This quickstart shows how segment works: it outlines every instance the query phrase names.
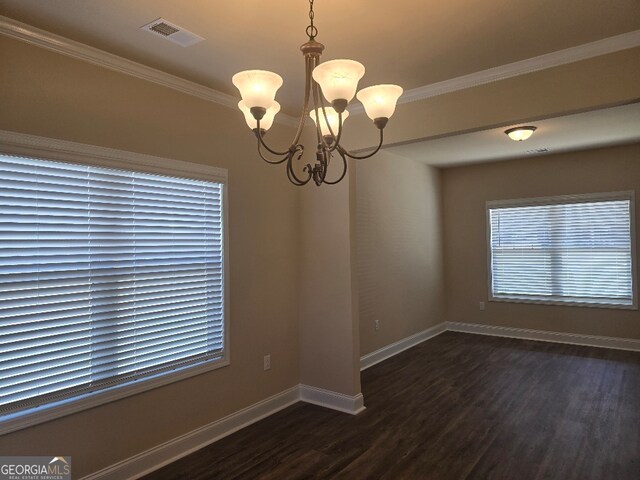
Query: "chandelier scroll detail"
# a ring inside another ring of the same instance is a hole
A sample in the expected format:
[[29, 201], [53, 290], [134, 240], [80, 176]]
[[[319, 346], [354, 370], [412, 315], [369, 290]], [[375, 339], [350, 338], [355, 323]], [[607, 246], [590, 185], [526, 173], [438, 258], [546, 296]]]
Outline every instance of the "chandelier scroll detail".
[[[347, 170], [347, 158], [358, 159], [370, 158], [381, 149], [384, 138], [383, 131], [395, 110], [397, 101], [404, 90], [400, 86], [388, 84], [371, 86], [356, 92], [358, 83], [365, 73], [365, 67], [357, 61], [342, 59], [320, 63], [320, 58], [325, 46], [315, 40], [318, 31], [314, 24], [313, 0], [309, 0], [310, 8], [309, 13], [310, 23], [305, 30], [309, 40], [300, 47], [305, 61], [305, 88], [303, 108], [294, 138], [288, 149], [279, 151], [268, 146], [264, 139], [267, 130], [272, 126], [275, 116], [280, 111], [280, 105], [275, 99], [276, 93], [284, 81], [278, 74], [263, 70], [250, 70], [236, 73], [231, 81], [239, 89], [242, 99], [237, 105], [244, 115], [248, 126], [252, 129], [257, 139], [258, 154], [266, 162], [272, 164], [286, 164], [287, 177], [294, 185], [303, 186], [312, 180], [317, 185], [338, 183], [345, 177]], [[366, 113], [379, 131], [379, 143], [369, 154], [357, 155], [346, 150], [341, 144], [344, 121], [350, 116], [346, 108], [354, 96], [363, 104]], [[317, 142], [315, 164], [308, 163], [301, 168], [302, 173], [295, 173], [294, 164], [302, 160], [305, 146], [299, 142], [308, 116], [315, 124]], [[337, 163], [337, 168], [332, 167]]]

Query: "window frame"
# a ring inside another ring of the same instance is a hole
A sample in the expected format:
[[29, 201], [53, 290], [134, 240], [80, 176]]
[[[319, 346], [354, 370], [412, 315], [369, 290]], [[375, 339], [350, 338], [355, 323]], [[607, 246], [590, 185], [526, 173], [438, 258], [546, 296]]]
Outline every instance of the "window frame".
[[227, 169], [207, 165], [176, 160], [103, 147], [13, 132], [0, 130], [0, 154], [22, 156], [69, 163], [87, 165], [209, 181], [222, 184], [223, 272], [223, 313], [224, 345], [222, 355], [218, 358], [137, 379], [115, 386], [7, 414], [0, 416], [0, 435], [19, 430], [150, 390], [230, 365], [231, 360], [230, 349], [229, 306], [229, 251], [230, 247], [228, 225], [228, 174]]
[[[486, 201], [485, 207], [486, 221], [486, 240], [488, 283], [488, 302], [514, 303], [548, 305], [571, 307], [583, 307], [630, 310], [638, 310], [638, 283], [637, 254], [638, 248], [636, 237], [635, 190], [597, 193], [576, 194], [542, 197]], [[560, 300], [556, 298], [547, 300], [523, 296], [506, 297], [493, 295], [493, 282], [491, 236], [491, 225], [490, 210], [499, 207], [505, 208], [554, 205], [591, 202], [596, 201], [614, 201], [616, 200], [630, 200], [630, 225], [631, 259], [632, 303], [628, 305], [566, 300]]]

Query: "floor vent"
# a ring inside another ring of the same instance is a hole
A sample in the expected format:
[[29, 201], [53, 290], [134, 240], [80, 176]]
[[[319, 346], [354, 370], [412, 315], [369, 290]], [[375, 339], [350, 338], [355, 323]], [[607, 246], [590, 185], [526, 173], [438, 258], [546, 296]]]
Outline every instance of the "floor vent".
[[152, 22], [141, 27], [142, 30], [145, 30], [171, 41], [183, 47], [188, 47], [204, 40], [205, 39], [162, 18], [158, 18]]

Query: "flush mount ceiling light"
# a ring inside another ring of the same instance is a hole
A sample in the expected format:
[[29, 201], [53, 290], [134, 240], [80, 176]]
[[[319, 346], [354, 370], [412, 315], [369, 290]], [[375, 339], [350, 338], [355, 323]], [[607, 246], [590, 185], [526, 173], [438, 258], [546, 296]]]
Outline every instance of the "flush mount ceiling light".
[[533, 126], [519, 126], [521, 127], [516, 127], [505, 130], [504, 134], [507, 134], [512, 140], [517, 141], [522, 141], [526, 140], [531, 137], [531, 136], [537, 127]]
[[[339, 183], [347, 172], [347, 157], [357, 159], [369, 158], [379, 151], [383, 142], [383, 130], [394, 111], [403, 89], [396, 85], [378, 85], [365, 88], [356, 93], [358, 82], [365, 74], [364, 65], [352, 60], [333, 60], [321, 64], [319, 60], [325, 45], [315, 41], [317, 29], [314, 25], [313, 0], [310, 0], [309, 24], [305, 30], [309, 40], [300, 47], [305, 59], [305, 88], [304, 103], [297, 130], [292, 143], [286, 151], [276, 151], [265, 144], [264, 136], [281, 107], [275, 100], [276, 91], [282, 86], [283, 80], [279, 75], [268, 71], [258, 70], [243, 71], [234, 75], [232, 81], [241, 93], [242, 101], [237, 105], [244, 114], [247, 124], [254, 132], [258, 141], [258, 153], [263, 160], [272, 164], [286, 163], [287, 176], [292, 183], [299, 186], [306, 185], [312, 178], [316, 185]], [[354, 96], [364, 105], [365, 111], [380, 133], [379, 145], [370, 153], [360, 156], [350, 153], [341, 146], [343, 123], [349, 114], [345, 109]], [[316, 164], [305, 164], [298, 175], [294, 169], [294, 161], [301, 160], [305, 147], [299, 143], [308, 114], [314, 122], [317, 136]], [[342, 160], [328, 177], [330, 163], [335, 154]], [[270, 159], [265, 156], [263, 149], [277, 158]], [[310, 98], [314, 108], [310, 109]]]

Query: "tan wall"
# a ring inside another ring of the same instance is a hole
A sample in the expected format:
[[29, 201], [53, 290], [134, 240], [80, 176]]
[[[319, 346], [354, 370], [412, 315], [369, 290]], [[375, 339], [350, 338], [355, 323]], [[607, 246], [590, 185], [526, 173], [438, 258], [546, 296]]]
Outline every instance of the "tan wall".
[[[357, 162], [357, 269], [359, 284], [360, 334], [361, 355], [369, 353], [444, 321], [443, 310], [443, 274], [441, 244], [440, 174], [438, 170], [418, 162], [382, 151], [375, 157]], [[373, 324], [376, 319], [380, 321], [380, 330], [376, 331]]]
[[[196, 377], [0, 437], [1, 455], [38, 455], [58, 453], [73, 456], [74, 478], [85, 475], [178, 436], [297, 384], [299, 380], [298, 359], [298, 288], [297, 284], [298, 230], [298, 191], [288, 183], [283, 169], [265, 164], [256, 157], [253, 138], [240, 113], [163, 87], [81, 62], [0, 36], [0, 129], [21, 132], [223, 167], [229, 169], [230, 311], [231, 365]], [[270, 133], [270, 140], [284, 146], [292, 131], [277, 124]], [[263, 373], [262, 356], [272, 354], [272, 370]]]
[[[386, 145], [463, 132], [515, 124], [520, 122], [553, 117], [572, 112], [589, 110], [636, 101], [640, 96], [640, 47], [596, 57], [445, 94], [410, 103], [400, 104], [385, 130]], [[345, 123], [344, 146], [352, 148], [362, 148], [375, 144], [378, 139], [376, 130], [369, 118], [363, 114], [351, 116]]]
[[[581, 307], [552, 306], [494, 302], [487, 303], [485, 311], [479, 311], [479, 301], [487, 301], [487, 256], [485, 202], [489, 200], [511, 199], [585, 193], [636, 190], [636, 202], [640, 201], [640, 144], [630, 145], [563, 154], [445, 169], [443, 173], [445, 280], [447, 319], [453, 321], [573, 333], [640, 339], [640, 313], [636, 310], [623, 310]], [[636, 238], [640, 239], [640, 208], [636, 205]], [[638, 241], [636, 245], [636, 258], [640, 258]]]
[[352, 164], [347, 178], [337, 185], [324, 185], [319, 188], [310, 184], [301, 191], [300, 226], [301, 230], [300, 297], [300, 372], [301, 383], [349, 395], [360, 394], [359, 352], [357, 300], [358, 287], [355, 275], [355, 256], [353, 238], [355, 172]]

